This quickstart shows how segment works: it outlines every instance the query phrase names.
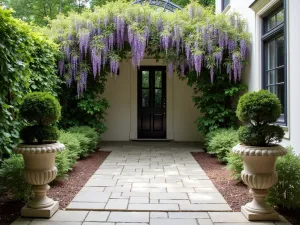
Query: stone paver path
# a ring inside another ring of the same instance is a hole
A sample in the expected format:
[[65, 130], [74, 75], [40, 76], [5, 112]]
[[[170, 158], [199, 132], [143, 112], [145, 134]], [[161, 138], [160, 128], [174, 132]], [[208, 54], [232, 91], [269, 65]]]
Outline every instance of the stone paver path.
[[[247, 225], [252, 224], [239, 212], [232, 212], [229, 206], [202, 169], [194, 159], [190, 152], [203, 151], [196, 145], [172, 143], [135, 143], [119, 143], [109, 144], [103, 147], [103, 150], [111, 151], [110, 155], [72, 201], [65, 211], [60, 210], [50, 219], [36, 219], [20, 218], [11, 225]], [[256, 222], [255, 225], [286, 225], [290, 224], [282, 217], [280, 222]]]
[[130, 144], [108, 145], [103, 148], [112, 152], [100, 167], [75, 197], [67, 208], [67, 210], [99, 210], [142, 211], [231, 211], [231, 209], [223, 197], [190, 153], [191, 152], [202, 151], [199, 147], [191, 145], [190, 146], [171, 143], [142, 143], [134, 142]]
[[238, 212], [135, 212], [103, 211], [102, 212], [96, 211], [59, 211], [50, 219], [34, 219], [32, 220], [24, 218], [19, 219], [10, 225], [252, 225], [291, 225], [283, 218], [277, 222], [258, 222], [252, 223], [246, 220], [242, 213]]

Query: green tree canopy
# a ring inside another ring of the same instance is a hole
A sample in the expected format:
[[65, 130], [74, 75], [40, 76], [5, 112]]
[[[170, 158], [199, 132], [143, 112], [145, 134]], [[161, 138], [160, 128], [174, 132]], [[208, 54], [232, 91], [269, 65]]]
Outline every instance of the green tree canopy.
[[14, 16], [23, 20], [27, 22], [33, 22], [39, 25], [44, 25], [48, 22], [46, 18], [54, 19], [59, 13], [66, 13], [72, 10], [77, 12], [81, 12], [86, 6], [89, 2], [89, 0], [52, 0], [48, 1], [44, 0], [3, 0], [3, 3], [6, 7], [11, 8], [15, 11]]

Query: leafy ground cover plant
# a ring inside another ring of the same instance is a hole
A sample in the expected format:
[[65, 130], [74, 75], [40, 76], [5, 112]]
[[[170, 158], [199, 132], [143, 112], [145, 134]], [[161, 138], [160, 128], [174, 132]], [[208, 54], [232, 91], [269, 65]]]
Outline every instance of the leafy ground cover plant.
[[[74, 164], [79, 157], [80, 151], [81, 151], [80, 147], [80, 143], [76, 136], [71, 133], [63, 131], [60, 131], [59, 137], [58, 141], [64, 144], [66, 148], [69, 152], [68, 157], [70, 161], [70, 165], [71, 165], [69, 169], [71, 169]], [[56, 153], [59, 154], [61, 153]]]
[[276, 125], [270, 125], [270, 123], [275, 123], [280, 116], [281, 110], [281, 105], [279, 99], [273, 94], [266, 90], [259, 90], [261, 91], [247, 93], [240, 98], [236, 112], [239, 119], [247, 125], [240, 127], [238, 131], [238, 135], [240, 142], [246, 145], [255, 146], [267, 146], [281, 142], [284, 135], [284, 131], [280, 126]]
[[4, 160], [1, 165], [0, 172], [0, 193], [3, 194], [8, 191], [14, 194], [14, 197], [19, 200], [23, 200], [27, 201], [32, 196], [31, 187], [32, 186], [25, 182], [24, 175], [24, 164], [23, 157], [20, 155], [12, 154], [10, 158]]
[[291, 209], [295, 209], [300, 207], [300, 188], [299, 190], [300, 182], [300, 156], [292, 152], [292, 148], [290, 146], [288, 149], [288, 155], [278, 158], [276, 166], [276, 170], [278, 174], [278, 182], [271, 188], [270, 188], [267, 200], [270, 204], [278, 206], [282, 208]]
[[230, 152], [228, 153], [226, 158], [227, 162], [227, 169], [231, 172], [231, 176], [235, 179], [239, 181], [241, 181], [241, 173], [244, 168], [243, 164], [243, 160], [241, 156], [235, 153], [233, 153], [230, 149]]
[[221, 161], [225, 163], [227, 162], [227, 156], [228, 154], [231, 150], [238, 142], [238, 138], [236, 130], [235, 131], [232, 127], [231, 129], [221, 129], [214, 132], [214, 134], [208, 142], [207, 145], [207, 151], [208, 153], [216, 155], [217, 158]]
[[100, 139], [100, 135], [99, 134], [96, 130], [96, 129], [91, 127], [85, 126], [76, 126], [68, 129], [67, 131], [73, 133], [79, 133], [83, 134], [88, 138], [90, 139], [89, 146], [89, 151], [91, 151], [95, 150], [98, 143]]

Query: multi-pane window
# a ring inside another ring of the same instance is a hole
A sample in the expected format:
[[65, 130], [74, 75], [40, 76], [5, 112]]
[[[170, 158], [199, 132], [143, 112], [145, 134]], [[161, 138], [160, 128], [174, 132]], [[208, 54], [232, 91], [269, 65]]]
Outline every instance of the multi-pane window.
[[264, 88], [275, 94], [279, 99], [282, 106], [282, 110], [280, 118], [278, 121], [278, 123], [286, 124], [286, 113], [287, 109], [286, 90], [286, 60], [285, 53], [286, 53], [284, 29], [284, 10], [282, 6], [264, 19], [263, 34], [262, 38], [264, 46], [264, 53], [263, 80]]
[[230, 1], [231, 0], [222, 0], [222, 11], [229, 5]]

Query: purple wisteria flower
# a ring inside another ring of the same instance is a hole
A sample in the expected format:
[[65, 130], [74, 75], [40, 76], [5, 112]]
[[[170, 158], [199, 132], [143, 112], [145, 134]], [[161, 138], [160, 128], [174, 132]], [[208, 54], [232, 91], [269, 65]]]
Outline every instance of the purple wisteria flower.
[[213, 85], [214, 77], [214, 67], [211, 67], [210, 70], [210, 76], [211, 82]]
[[114, 58], [110, 58], [110, 70], [111, 74], [115, 74], [116, 75], [118, 71], [119, 66], [119, 62], [118, 60]]
[[79, 33], [79, 46], [80, 52], [81, 54], [79, 55], [84, 55], [82, 54], [83, 52], [86, 56], [88, 50], [89, 42], [90, 34], [88, 30], [85, 30]]
[[233, 54], [232, 56], [233, 62], [233, 67], [234, 81], [236, 82], [238, 78], [239, 80], [241, 77], [242, 65], [238, 55], [237, 54]]
[[180, 69], [182, 77], [183, 76], [185, 76], [185, 63], [183, 62], [180, 63]]
[[246, 58], [247, 50], [247, 44], [246, 40], [242, 39], [240, 42], [240, 48], [241, 58], [244, 59]]
[[185, 44], [185, 48], [186, 56], [187, 60], [190, 60], [191, 51], [190, 50], [190, 44], [186, 42]]
[[64, 67], [64, 60], [60, 60], [58, 63], [59, 73], [60, 77], [61, 76], [63, 75]]
[[227, 63], [226, 70], [227, 75], [228, 73], [229, 81], [231, 81], [232, 71], [231, 64], [229, 63]]
[[222, 62], [223, 56], [223, 52], [221, 51], [215, 54], [214, 55], [215, 60], [217, 67], [221, 67], [220, 66]]
[[201, 54], [197, 55], [194, 55], [193, 60], [194, 58], [194, 63], [195, 71], [196, 71], [198, 76], [200, 75], [203, 61], [203, 55]]

